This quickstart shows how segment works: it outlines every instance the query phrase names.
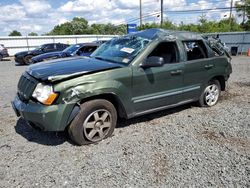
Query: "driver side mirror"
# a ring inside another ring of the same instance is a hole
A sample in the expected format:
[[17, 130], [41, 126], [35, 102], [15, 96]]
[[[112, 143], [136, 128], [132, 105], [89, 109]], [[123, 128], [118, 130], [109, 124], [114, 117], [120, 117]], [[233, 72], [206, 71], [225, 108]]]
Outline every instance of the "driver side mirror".
[[140, 67], [145, 68], [156, 67], [160, 67], [164, 65], [164, 59], [162, 57], [156, 56], [151, 56], [147, 58], [144, 62], [140, 64]]

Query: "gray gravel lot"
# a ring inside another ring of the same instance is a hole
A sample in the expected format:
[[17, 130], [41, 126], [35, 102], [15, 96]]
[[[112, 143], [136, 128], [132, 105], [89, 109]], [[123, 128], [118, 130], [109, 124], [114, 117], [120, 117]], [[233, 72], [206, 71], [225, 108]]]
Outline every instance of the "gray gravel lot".
[[222, 94], [220, 102], [215, 107], [209, 108], [199, 108], [192, 104], [133, 119], [128, 121], [122, 121], [112, 137], [105, 140], [96, 145], [91, 145], [79, 147], [72, 144], [65, 133], [48, 133], [35, 130], [27, 126], [23, 120], [16, 118], [10, 104], [15, 94], [17, 82], [21, 74], [25, 70], [26, 66], [15, 66], [13, 61], [0, 61], [0, 187], [146, 187], [250, 187], [250, 57], [233, 57], [233, 73], [228, 84], [227, 91]]

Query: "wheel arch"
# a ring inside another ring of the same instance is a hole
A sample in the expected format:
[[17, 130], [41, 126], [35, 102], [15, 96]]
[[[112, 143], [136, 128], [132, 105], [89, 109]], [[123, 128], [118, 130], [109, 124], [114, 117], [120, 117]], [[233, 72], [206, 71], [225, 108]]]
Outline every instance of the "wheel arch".
[[80, 101], [79, 103], [81, 104], [88, 101], [96, 99], [104, 99], [112, 103], [116, 109], [117, 111], [118, 117], [123, 118], [127, 118], [127, 113], [124, 106], [119, 98], [116, 94], [112, 93], [106, 93], [102, 94], [96, 95], [89, 97], [85, 98], [81, 100]]
[[225, 77], [221, 75], [217, 75], [219, 76], [215, 76], [210, 79], [211, 80], [218, 80], [220, 84], [221, 88], [221, 91], [225, 91], [226, 85]]

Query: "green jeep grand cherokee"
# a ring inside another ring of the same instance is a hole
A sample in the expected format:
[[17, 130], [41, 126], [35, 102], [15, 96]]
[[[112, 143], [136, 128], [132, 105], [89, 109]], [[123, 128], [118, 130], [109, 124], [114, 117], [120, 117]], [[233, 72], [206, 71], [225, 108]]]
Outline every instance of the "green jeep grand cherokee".
[[19, 80], [17, 95], [12, 103], [14, 109], [17, 115], [22, 117], [31, 125], [47, 131], [63, 131], [67, 129], [71, 138], [75, 143], [80, 145], [97, 142], [111, 135], [117, 123], [117, 117], [129, 118], [196, 101], [202, 106], [214, 106], [217, 102], [221, 91], [225, 90], [225, 83], [232, 71], [230, 57], [219, 42], [205, 39], [200, 35], [194, 33], [156, 29], [147, 30], [112, 39], [101, 46], [89, 57], [73, 58], [51, 61], [46, 63], [29, 66]]

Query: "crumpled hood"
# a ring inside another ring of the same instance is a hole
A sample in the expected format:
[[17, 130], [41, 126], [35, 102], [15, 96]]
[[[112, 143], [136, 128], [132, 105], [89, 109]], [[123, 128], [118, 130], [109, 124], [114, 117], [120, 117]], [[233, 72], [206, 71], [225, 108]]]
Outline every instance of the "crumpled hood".
[[40, 80], [44, 81], [48, 80], [51, 81], [55, 81], [75, 76], [78, 76], [89, 73], [94, 72], [110, 69], [123, 67], [122, 65], [92, 58], [84, 57], [74, 57], [72, 58], [66, 58], [58, 60], [48, 61], [48, 62], [31, 65], [27, 68], [26, 72], [30, 75]]

